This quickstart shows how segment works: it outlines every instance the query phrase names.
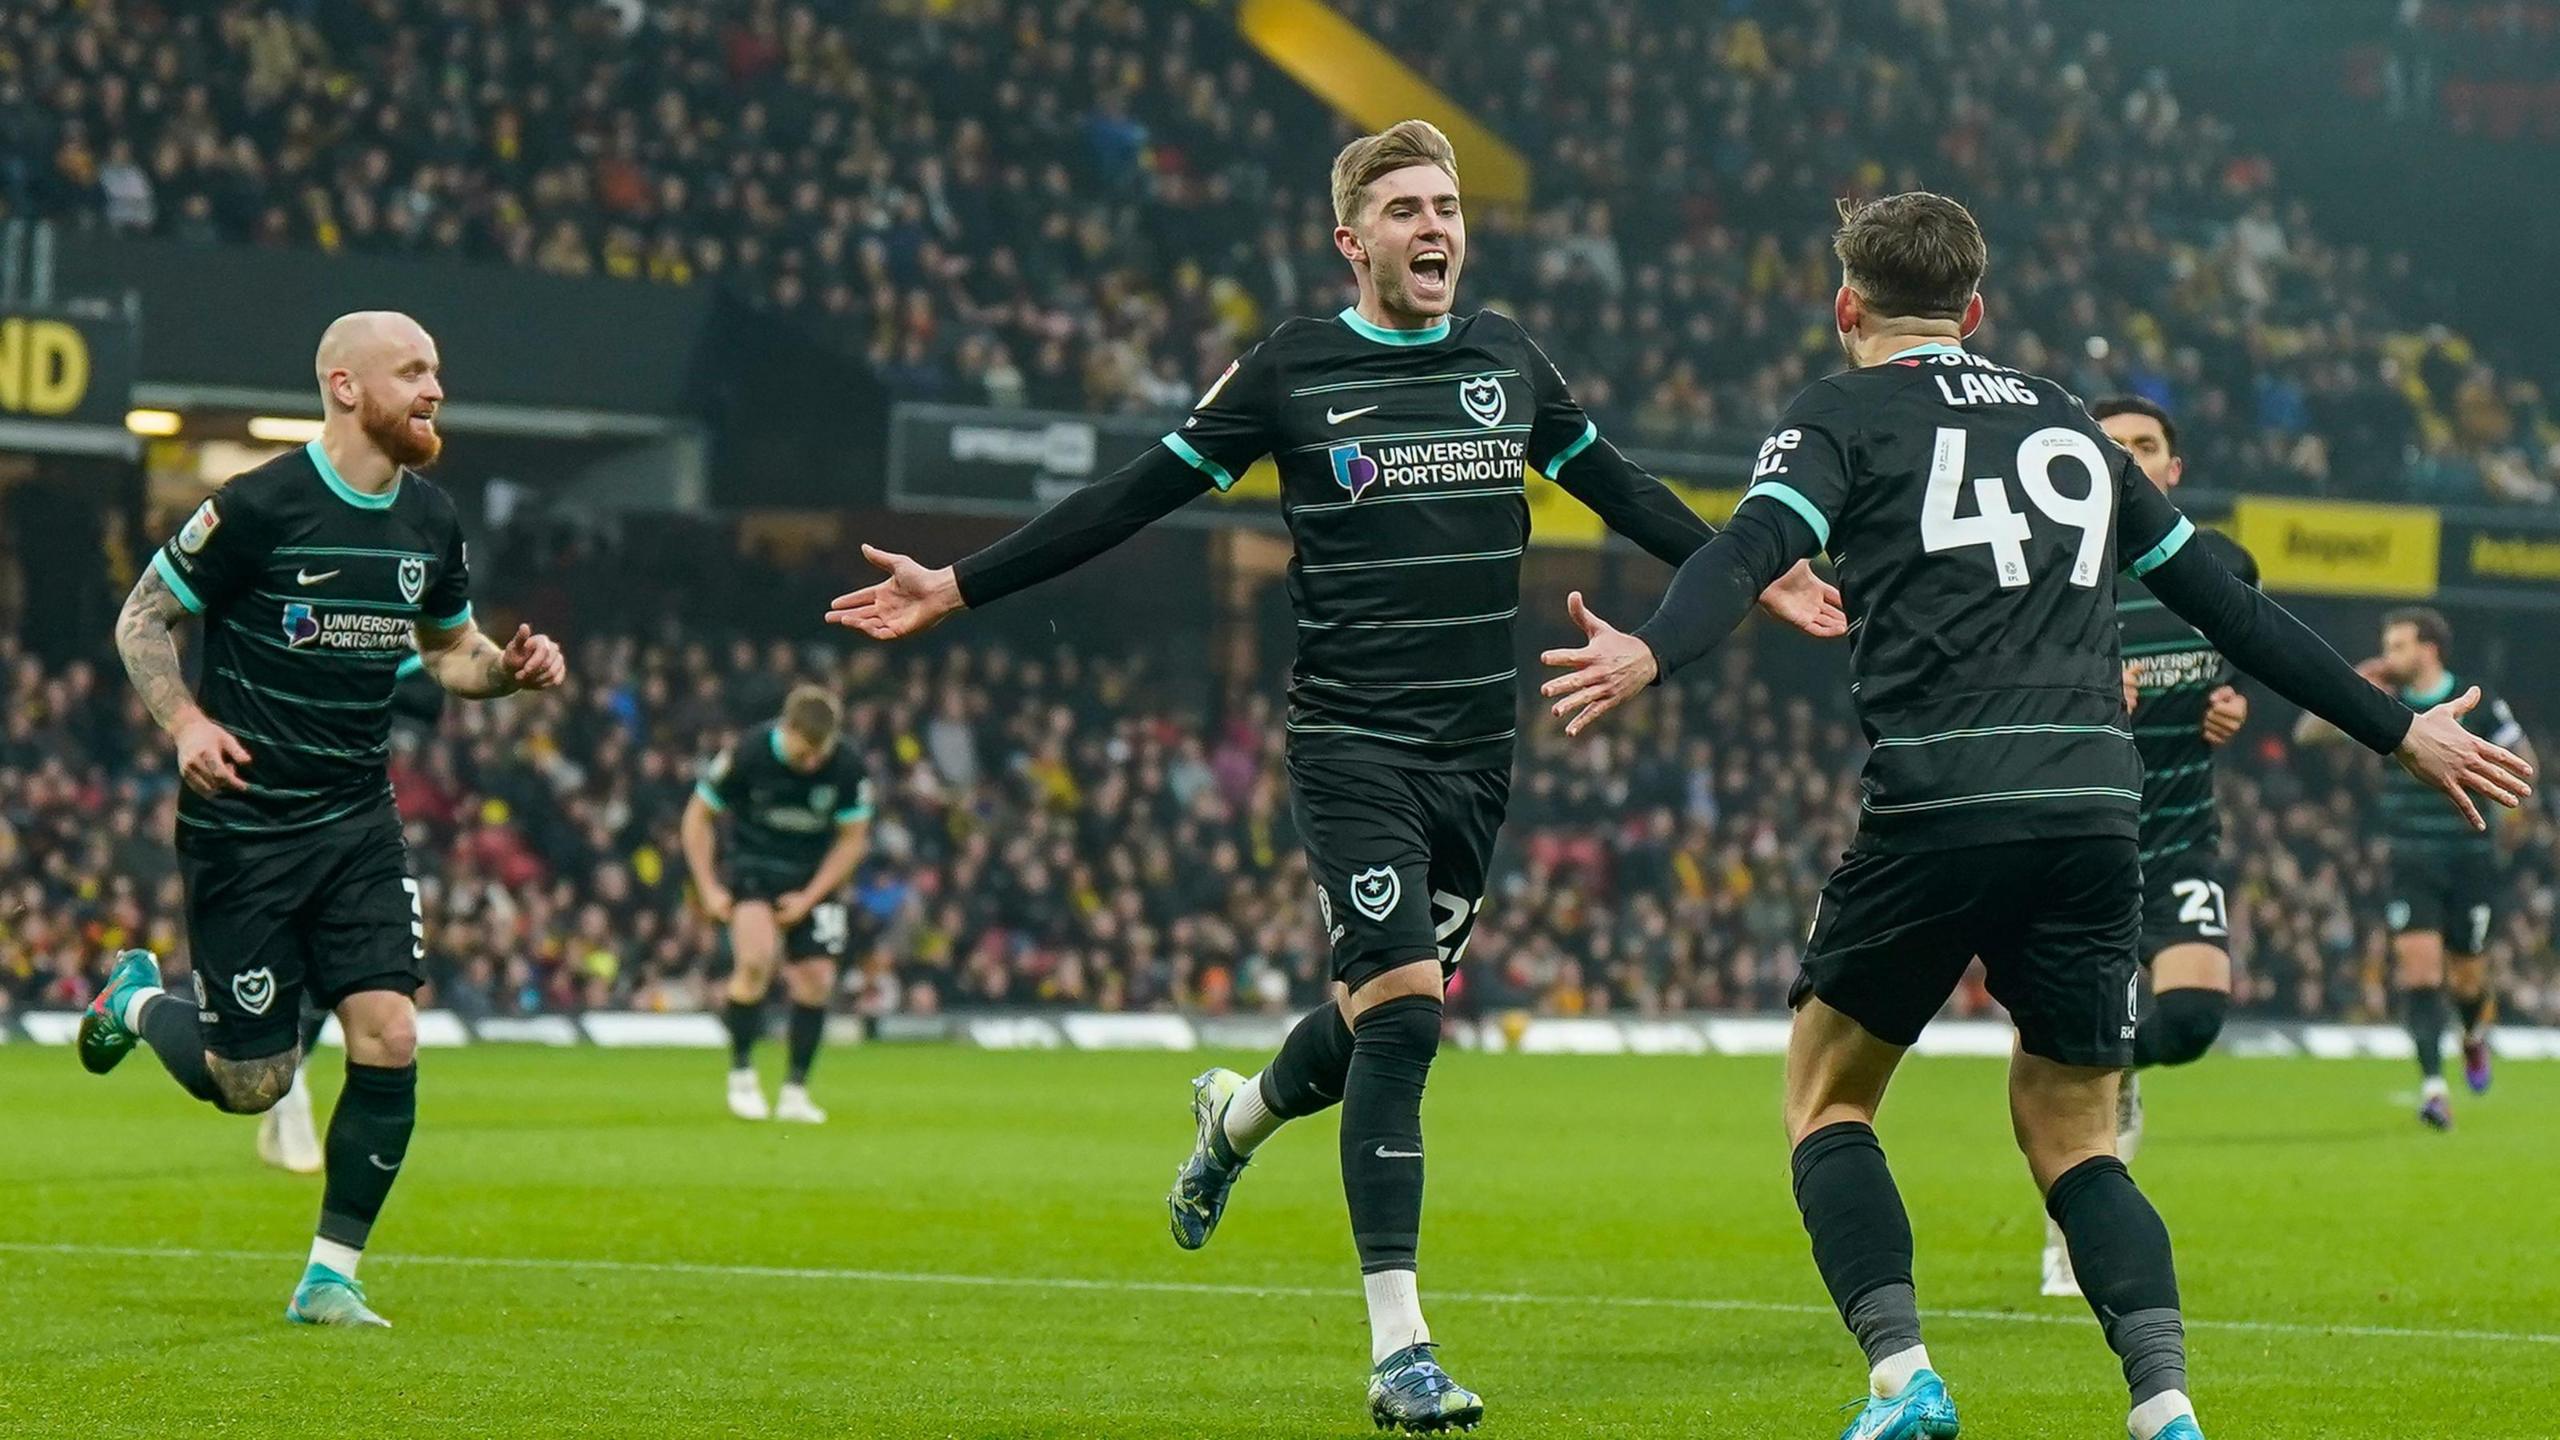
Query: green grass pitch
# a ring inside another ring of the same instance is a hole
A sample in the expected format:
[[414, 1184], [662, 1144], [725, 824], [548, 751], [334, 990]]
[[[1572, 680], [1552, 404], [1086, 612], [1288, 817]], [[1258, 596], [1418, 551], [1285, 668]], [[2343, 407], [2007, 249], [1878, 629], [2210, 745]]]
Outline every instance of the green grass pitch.
[[[827, 1055], [814, 1089], [836, 1118], [826, 1129], [742, 1125], [725, 1116], [715, 1053], [482, 1049], [425, 1056], [419, 1134], [363, 1275], [393, 1332], [309, 1332], [281, 1321], [321, 1188], [254, 1163], [251, 1124], [185, 1102], [147, 1056], [95, 1081], [62, 1049], [0, 1047], [0, 1436], [796, 1436], [1312, 1437], [1364, 1435], [1365, 1329], [1328, 1117], [1281, 1136], [1250, 1171], [1213, 1246], [1184, 1255], [1167, 1240], [1160, 1195], [1189, 1142], [1186, 1081], [1209, 1057], [866, 1047]], [[1788, 1194], [1774, 1060], [1448, 1055], [1433, 1076], [1424, 1298], [1452, 1371], [1487, 1396], [1492, 1437], [1834, 1437], [1864, 1371], [1819, 1288]], [[2150, 1139], [2136, 1168], [2178, 1239], [2199, 1404], [2215, 1437], [2550, 1437], [2560, 1417], [2560, 1066], [2513, 1064], [2449, 1137], [2422, 1132], [2393, 1096], [2412, 1087], [2396, 1064], [2219, 1059], [2150, 1079]], [[2083, 1308], [2033, 1295], [2042, 1217], [2008, 1139], [1999, 1066], [1971, 1059], [1912, 1061], [1881, 1127], [1916, 1225], [1930, 1345], [1975, 1437], [2122, 1436], [2117, 1368]], [[318, 1071], [326, 1106], [339, 1056], [327, 1050]]]

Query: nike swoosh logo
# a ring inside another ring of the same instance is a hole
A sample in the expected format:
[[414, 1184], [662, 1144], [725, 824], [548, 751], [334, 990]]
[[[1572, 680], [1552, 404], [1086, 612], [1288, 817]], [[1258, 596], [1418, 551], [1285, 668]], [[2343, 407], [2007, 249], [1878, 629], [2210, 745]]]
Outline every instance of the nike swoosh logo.
[[1358, 409], [1338, 412], [1328, 407], [1326, 413], [1327, 424], [1339, 425], [1349, 420], [1371, 413], [1381, 407], [1374, 405]]
[[1376, 1148], [1374, 1152], [1377, 1157], [1389, 1159], [1400, 1158], [1423, 1158], [1422, 1152], [1398, 1151], [1391, 1151], [1382, 1144]]
[[386, 1164], [380, 1159], [378, 1155], [368, 1154], [367, 1158], [375, 1167], [386, 1172], [396, 1172], [400, 1167], [401, 1162]]
[[335, 569], [317, 574], [298, 569], [296, 578], [298, 583], [306, 586], [326, 580], [340, 574], [342, 570]]

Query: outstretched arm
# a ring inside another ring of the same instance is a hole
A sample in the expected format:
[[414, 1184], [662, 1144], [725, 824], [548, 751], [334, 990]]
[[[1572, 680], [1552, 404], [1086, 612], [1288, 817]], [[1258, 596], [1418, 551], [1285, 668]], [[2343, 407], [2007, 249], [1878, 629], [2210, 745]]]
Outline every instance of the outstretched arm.
[[2193, 527], [2182, 518], [2154, 554], [2165, 556], [2143, 570], [2151, 591], [2210, 640], [2233, 663], [2368, 749], [2396, 757], [2409, 772], [2439, 791], [2479, 830], [2486, 827], [2471, 796], [2474, 791], [2512, 809], [2529, 794], [2533, 768], [2528, 761], [2465, 730], [2460, 719], [2482, 698], [2477, 687], [2422, 714], [2414, 714], [2350, 666], [2315, 633], [2270, 598], [2243, 583], [2202, 547], [2178, 543]]
[[[1586, 440], [1549, 463], [1548, 476], [1598, 514], [1610, 529], [1629, 538], [1667, 564], [1680, 567], [1720, 533], [1691, 510], [1667, 485], [1597, 436], [1596, 428], [1586, 432]], [[1817, 638], [1834, 638], [1846, 633], [1847, 623], [1837, 590], [1813, 572], [1809, 563], [1798, 563], [1758, 593], [1758, 601], [1771, 615]]]
[[884, 581], [834, 598], [825, 619], [887, 641], [922, 632], [962, 608], [976, 608], [1064, 573], [1101, 554], [1210, 489], [1211, 480], [1160, 443], [1103, 480], [1081, 488], [1002, 539], [951, 566], [929, 569], [907, 556], [863, 546], [865, 558], [889, 573]]

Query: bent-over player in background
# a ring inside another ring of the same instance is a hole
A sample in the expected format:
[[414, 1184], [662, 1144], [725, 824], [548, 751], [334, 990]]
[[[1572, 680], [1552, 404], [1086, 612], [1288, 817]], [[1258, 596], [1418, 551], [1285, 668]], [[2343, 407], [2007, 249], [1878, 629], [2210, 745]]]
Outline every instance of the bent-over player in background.
[[[2447, 821], [2425, 790], [2401, 773], [2385, 773], [2380, 801], [2381, 821], [2390, 850], [2390, 887], [2386, 911], [2406, 1027], [2413, 1041], [2422, 1085], [2418, 1118], [2431, 1129], [2449, 1130], [2454, 1122], [2441, 1059], [2449, 996], [2460, 1021], [2467, 1085], [2474, 1094], [2486, 1094], [2492, 1079], [2488, 1029], [2495, 1009], [2488, 954], [2500, 881], [2498, 851], [2492, 836], [2477, 828]], [[2359, 667], [2370, 680], [2391, 686], [2411, 706], [2443, 703], [2463, 687], [2445, 661], [2453, 637], [2447, 620], [2432, 608], [2412, 607], [2388, 612], [2381, 629], [2382, 653]], [[2532, 749], [2506, 701], [2484, 691], [2482, 701], [2463, 718], [2471, 733], [2531, 758]], [[2297, 724], [2297, 741], [2322, 744], [2340, 738], [2337, 729], [2308, 714]]]
[[[849, 911], [842, 894], [864, 856], [872, 810], [870, 785], [860, 758], [841, 739], [841, 705], [833, 694], [815, 685], [801, 685], [788, 694], [779, 719], [750, 731], [707, 763], [679, 823], [682, 848], [703, 910], [728, 928], [732, 966], [724, 1015], [731, 1041], [727, 1104], [740, 1119], [822, 1124], [828, 1117], [807, 1094], [807, 1080], [823, 1039], [828, 1005], [849, 943]], [[752, 1060], [778, 959], [790, 1001], [786, 1078], [773, 1107], [768, 1110]], [[717, 863], [717, 817], [733, 822], [726, 882]]]
[[[2130, 1165], [2144, 1131], [2138, 1074], [2143, 1068], [2189, 1064], [2210, 1050], [2228, 1015], [2233, 983], [2228, 906], [2215, 796], [2214, 753], [2244, 725], [2249, 705], [2229, 664], [2199, 632], [2138, 580], [2117, 588], [2129, 725], [2143, 769], [2138, 841], [2145, 890], [2141, 955], [2153, 999], [2137, 1025], [2133, 1068], [2124, 1075], [2118, 1099], [2117, 1156]], [[2153, 401], [2125, 395], [2101, 401], [2089, 412], [2163, 494], [2173, 493], [2185, 476], [2174, 423]], [[2080, 1295], [2062, 1230], [2048, 1218], [2040, 1292], [2054, 1298]], [[2256, 562], [2240, 544], [2215, 531], [2199, 528], [2194, 539], [2244, 583], [2257, 584]]]
[[1854, 366], [1803, 391], [1762, 448], [1753, 483], [1727, 531], [1683, 566], [1653, 619], [1629, 635], [1569, 603], [1588, 643], [1546, 657], [1573, 672], [1546, 685], [1572, 733], [1722, 641], [1765, 582], [1827, 547], [1858, 631], [1850, 685], [1870, 747], [1857, 841], [1826, 885], [1793, 1000], [1785, 1105], [1795, 1193], [1823, 1281], [1870, 1362], [1870, 1395], [1843, 1440], [1956, 1436], [1957, 1413], [1922, 1344], [1909, 1224], [1873, 1123], [1899, 1061], [1978, 955], [2017, 1032], [2009, 1099], [2016, 1136], [2130, 1389], [2132, 1440], [2201, 1440], [2188, 1388], [2177, 1284], [2167, 1229], [2113, 1151], [2117, 1076], [2133, 1057], [2143, 895], [2138, 846], [2142, 775], [2123, 707], [2115, 577], [2121, 568], [2246, 670], [2402, 765], [2478, 820], [2465, 786], [2512, 805], [2528, 792], [2529, 766], [2460, 726], [2473, 695], [2416, 716], [2360, 678], [2309, 630], [2194, 544], [2195, 529], [2060, 386], [1971, 355], [1960, 344], [1979, 322], [1987, 246], [1971, 215], [1951, 199], [1917, 192], [1846, 209], [1834, 322]]
[[[154, 955], [125, 950], [78, 1027], [83, 1066], [104, 1074], [143, 1040], [187, 1093], [230, 1113], [264, 1113], [288, 1092], [299, 1062], [298, 1024], [305, 994], [341, 1020], [347, 1075], [325, 1138], [323, 1205], [309, 1262], [285, 1314], [296, 1323], [383, 1325], [356, 1282], [357, 1263], [407, 1154], [415, 1117], [415, 992], [423, 979], [424, 924], [386, 769], [396, 673], [414, 653], [450, 694], [484, 699], [562, 684], [566, 664], [555, 642], [522, 626], [502, 649], [473, 624], [465, 546], [452, 500], [415, 472], [439, 455], [440, 363], [431, 337], [406, 315], [363, 311], [337, 319], [322, 336], [315, 363], [326, 416], [322, 436], [228, 481], [157, 554], [126, 602], [115, 631], [124, 666], [154, 719], [175, 741], [183, 782], [176, 835], [196, 996], [164, 993]], [[182, 677], [174, 630], [191, 613], [204, 619], [201, 672], [192, 695]]]
[[[1331, 949], [1336, 998], [1304, 1017], [1258, 1077], [1213, 1069], [1193, 1081], [1194, 1146], [1167, 1199], [1174, 1240], [1188, 1250], [1206, 1244], [1249, 1157], [1287, 1122], [1341, 1104], [1340, 1164], [1371, 1320], [1370, 1412], [1376, 1423], [1430, 1431], [1478, 1423], [1484, 1404], [1440, 1367], [1415, 1283], [1425, 1174], [1421, 1099], [1441, 1036], [1444, 986], [1468, 945], [1509, 792], [1519, 694], [1514, 647], [1531, 464], [1657, 558], [1677, 565], [1714, 534], [1679, 498], [1603, 440], [1547, 357], [1507, 315], [1451, 313], [1467, 250], [1454, 153], [1435, 126], [1410, 120], [1347, 145], [1333, 163], [1334, 243], [1358, 283], [1358, 303], [1326, 319], [1289, 319], [1230, 367], [1162, 443], [989, 548], [940, 570], [866, 548], [891, 577], [836, 601], [828, 619], [892, 639], [1060, 574], [1272, 456], [1295, 549], [1287, 571], [1299, 642], [1286, 723], [1292, 796]], [[1763, 603], [1802, 629], [1835, 636], [1845, 627], [1832, 590], [1801, 567], [1774, 580]]]

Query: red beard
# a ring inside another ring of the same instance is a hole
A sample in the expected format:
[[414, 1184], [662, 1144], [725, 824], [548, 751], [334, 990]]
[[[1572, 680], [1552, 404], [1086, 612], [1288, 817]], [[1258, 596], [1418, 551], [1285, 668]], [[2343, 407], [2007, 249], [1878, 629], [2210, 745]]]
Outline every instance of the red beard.
[[441, 454], [442, 441], [430, 419], [423, 439], [412, 427], [408, 410], [380, 411], [368, 406], [363, 414], [362, 425], [365, 432], [396, 465], [422, 470], [431, 466]]

